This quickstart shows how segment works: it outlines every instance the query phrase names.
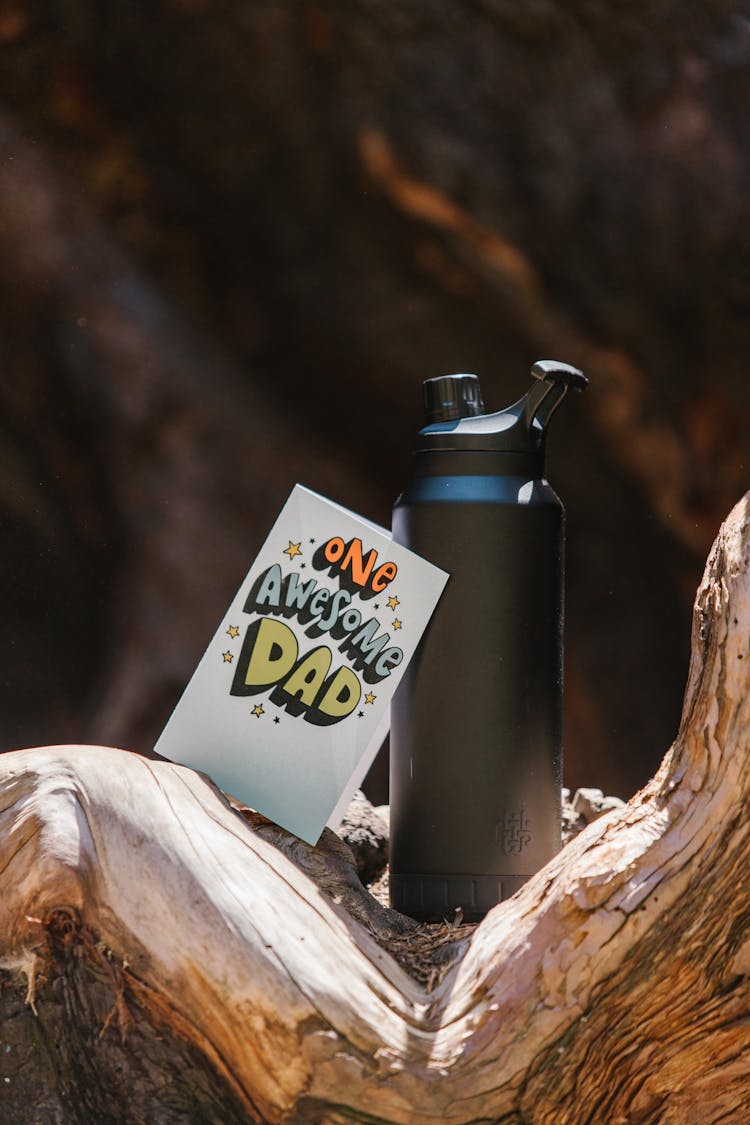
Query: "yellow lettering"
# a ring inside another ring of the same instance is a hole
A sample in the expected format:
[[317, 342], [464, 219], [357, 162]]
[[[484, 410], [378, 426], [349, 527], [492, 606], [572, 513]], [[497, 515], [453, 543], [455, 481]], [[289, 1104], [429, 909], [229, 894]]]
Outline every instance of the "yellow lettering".
[[333, 677], [326, 692], [318, 705], [318, 710], [333, 721], [342, 719], [353, 711], [359, 702], [361, 694], [361, 685], [353, 671], [346, 666], [342, 666]]
[[311, 706], [330, 668], [332, 660], [332, 654], [326, 646], [319, 646], [303, 658], [283, 685], [284, 692], [293, 697], [298, 699], [307, 707]]
[[248, 688], [259, 689], [270, 686], [286, 675], [294, 665], [298, 654], [298, 642], [292, 629], [282, 621], [264, 618], [259, 621], [253, 646], [243, 681]]

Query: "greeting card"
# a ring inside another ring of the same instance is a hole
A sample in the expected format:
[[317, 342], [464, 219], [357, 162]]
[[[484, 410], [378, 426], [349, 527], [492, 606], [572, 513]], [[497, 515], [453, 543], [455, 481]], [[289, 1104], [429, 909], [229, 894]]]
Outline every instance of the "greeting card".
[[336, 827], [388, 731], [391, 698], [438, 601], [449, 575], [392, 540], [387, 531], [298, 484], [291, 494], [222, 621], [155, 747], [163, 756], [208, 773], [221, 788], [314, 845], [326, 823]]

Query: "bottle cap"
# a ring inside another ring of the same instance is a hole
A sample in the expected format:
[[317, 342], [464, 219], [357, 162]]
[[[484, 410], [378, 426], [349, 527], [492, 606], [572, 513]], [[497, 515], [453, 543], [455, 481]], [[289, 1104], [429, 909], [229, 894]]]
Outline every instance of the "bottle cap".
[[451, 421], [482, 414], [484, 407], [479, 378], [473, 374], [450, 374], [429, 379], [423, 382], [423, 396], [425, 415], [425, 425]]

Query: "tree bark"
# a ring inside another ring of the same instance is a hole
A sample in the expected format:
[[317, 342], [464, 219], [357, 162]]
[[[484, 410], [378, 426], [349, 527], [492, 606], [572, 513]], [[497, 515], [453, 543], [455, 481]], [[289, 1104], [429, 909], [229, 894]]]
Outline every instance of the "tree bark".
[[[108, 748], [62, 746], [22, 751], [3, 756], [0, 828], [0, 946], [4, 979], [0, 1093], [14, 1122], [189, 1121], [340, 1122], [570, 1125], [587, 1122], [699, 1125], [744, 1121], [750, 1092], [750, 833], [747, 814], [750, 801], [750, 492], [719, 531], [695, 602], [691, 664], [680, 730], [654, 779], [627, 804], [590, 825], [516, 895], [474, 928], [412, 928], [384, 908], [351, 916], [342, 884], [353, 887], [335, 847], [308, 848], [256, 816], [244, 817], [206, 779], [183, 767]], [[441, 967], [428, 978], [407, 971], [396, 957], [427, 935], [437, 950], [424, 949], [423, 962]], [[324, 891], [309, 875], [333, 874]]]

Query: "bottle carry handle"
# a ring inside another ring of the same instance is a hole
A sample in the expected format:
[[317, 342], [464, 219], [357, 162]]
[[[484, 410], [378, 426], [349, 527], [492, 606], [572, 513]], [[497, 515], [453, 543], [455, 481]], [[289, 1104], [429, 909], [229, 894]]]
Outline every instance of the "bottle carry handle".
[[553, 360], [539, 360], [531, 367], [531, 374], [538, 381], [531, 388], [525, 397], [523, 409], [523, 416], [530, 433], [532, 428], [543, 431], [571, 388], [578, 391], [584, 390], [589, 382], [587, 378], [578, 368]]

